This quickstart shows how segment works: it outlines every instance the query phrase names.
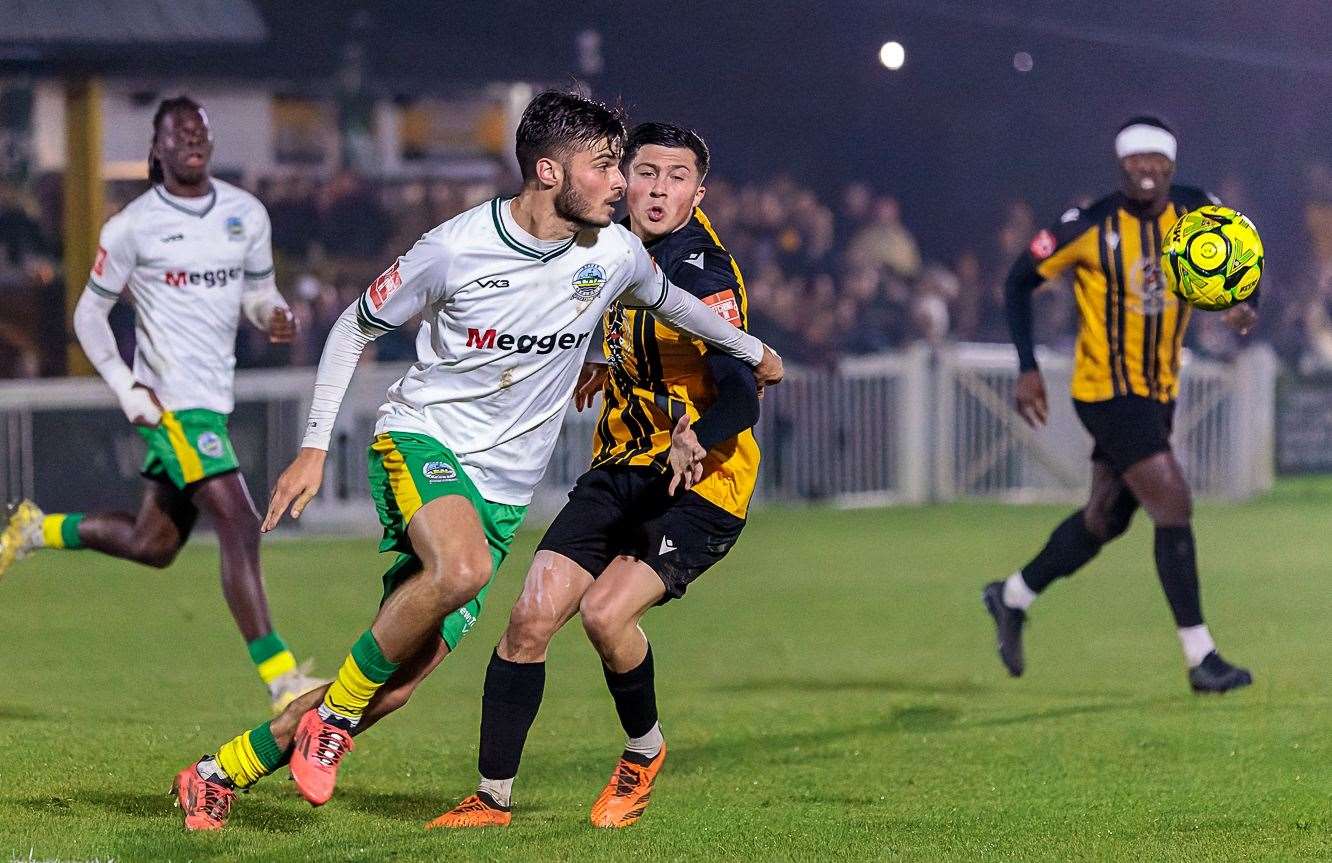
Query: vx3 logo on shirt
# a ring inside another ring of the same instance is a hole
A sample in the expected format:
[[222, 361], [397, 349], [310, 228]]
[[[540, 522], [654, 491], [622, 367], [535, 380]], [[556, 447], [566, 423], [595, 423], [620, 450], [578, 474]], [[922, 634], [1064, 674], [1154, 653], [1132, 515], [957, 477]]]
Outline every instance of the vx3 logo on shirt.
[[183, 233], [174, 233], [161, 238], [161, 243], [170, 243], [186, 239]]

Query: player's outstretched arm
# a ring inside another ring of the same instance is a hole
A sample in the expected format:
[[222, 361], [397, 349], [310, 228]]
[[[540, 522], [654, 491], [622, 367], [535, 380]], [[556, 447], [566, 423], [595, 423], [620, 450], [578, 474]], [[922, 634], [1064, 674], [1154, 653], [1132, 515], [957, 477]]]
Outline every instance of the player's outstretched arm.
[[756, 338], [725, 321], [703, 302], [673, 284], [658, 273], [655, 278], [633, 284], [620, 299], [625, 305], [648, 310], [661, 322], [682, 333], [702, 340], [752, 367], [759, 387], [780, 383], [784, 369], [780, 356]]
[[299, 518], [311, 499], [316, 495], [322, 483], [324, 463], [337, 414], [365, 347], [386, 330], [364, 325], [358, 317], [358, 301], [347, 308], [335, 323], [326, 342], [317, 372], [309, 417], [301, 450], [293, 462], [283, 473], [274, 489], [261, 530], [267, 532], [275, 528], [289, 508], [293, 518]]
[[107, 317], [117, 300], [113, 297], [106, 297], [90, 287], [84, 290], [73, 315], [73, 324], [76, 335], [85, 354], [116, 396], [127, 419], [133, 424], [148, 427], [156, 427], [161, 420], [163, 408], [149, 387], [136, 384], [132, 371], [121, 358]]

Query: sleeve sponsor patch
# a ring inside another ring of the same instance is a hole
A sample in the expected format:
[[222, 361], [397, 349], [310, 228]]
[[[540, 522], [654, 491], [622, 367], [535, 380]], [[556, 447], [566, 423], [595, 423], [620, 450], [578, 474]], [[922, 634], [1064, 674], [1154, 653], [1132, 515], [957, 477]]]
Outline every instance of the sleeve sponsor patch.
[[1043, 229], [1034, 236], [1029, 246], [1029, 251], [1036, 260], [1043, 260], [1051, 256], [1056, 249], [1056, 240], [1054, 235], [1049, 229]]
[[741, 327], [741, 316], [737, 298], [734, 290], [727, 290], [704, 297], [702, 301], [711, 308], [719, 317], [736, 327]]
[[388, 300], [402, 285], [402, 280], [399, 271], [397, 261], [371, 283], [367, 291], [367, 297], [373, 310], [380, 311]]
[[96, 254], [92, 269], [92, 273], [97, 276], [104, 276], [105, 263], [108, 254], [105, 248], [99, 245]]

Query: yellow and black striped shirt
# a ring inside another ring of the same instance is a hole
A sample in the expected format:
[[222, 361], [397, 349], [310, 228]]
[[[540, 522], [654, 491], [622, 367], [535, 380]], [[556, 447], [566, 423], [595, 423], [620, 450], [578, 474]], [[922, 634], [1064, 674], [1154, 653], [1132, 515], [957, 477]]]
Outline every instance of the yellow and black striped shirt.
[[[716, 392], [704, 358], [708, 346], [659, 324], [650, 313], [615, 303], [607, 310], [603, 323], [609, 372], [594, 436], [592, 468], [614, 465], [653, 466], [664, 471], [673, 425], [687, 412], [695, 421], [715, 400]], [[646, 246], [670, 282], [710, 305], [720, 315], [742, 329], [747, 328], [747, 297], [741, 270], [723, 246], [705, 214], [696, 207], [690, 220], [676, 231]], [[744, 519], [757, 481], [760, 452], [751, 428], [712, 449], [704, 463], [704, 477], [692, 491], [731, 514]]]
[[[1183, 213], [1216, 202], [1209, 194], [1192, 187], [1172, 186], [1165, 210], [1154, 219], [1141, 215], [1141, 209], [1119, 192], [1086, 207], [1068, 210], [1054, 227], [1039, 232], [1009, 275], [1009, 290], [1029, 290], [1073, 268], [1079, 323], [1071, 391], [1074, 399], [1093, 403], [1119, 396], [1135, 395], [1163, 402], [1173, 401], [1178, 393], [1180, 356], [1191, 309], [1166, 288], [1159, 266], [1163, 237]], [[1017, 344], [1024, 368], [1031, 366], [1030, 345]]]

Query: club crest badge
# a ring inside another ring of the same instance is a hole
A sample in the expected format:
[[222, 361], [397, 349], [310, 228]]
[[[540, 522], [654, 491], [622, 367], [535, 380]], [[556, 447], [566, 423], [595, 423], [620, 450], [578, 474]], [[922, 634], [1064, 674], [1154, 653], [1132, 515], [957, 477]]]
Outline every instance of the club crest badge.
[[594, 263], [588, 263], [579, 268], [572, 278], [573, 299], [580, 302], [588, 302], [597, 297], [607, 281], [607, 274], [603, 267]]

